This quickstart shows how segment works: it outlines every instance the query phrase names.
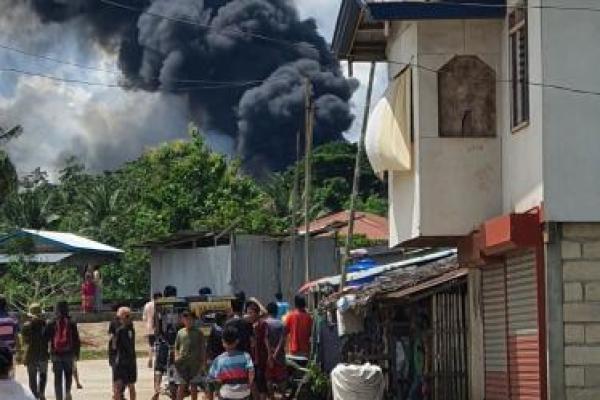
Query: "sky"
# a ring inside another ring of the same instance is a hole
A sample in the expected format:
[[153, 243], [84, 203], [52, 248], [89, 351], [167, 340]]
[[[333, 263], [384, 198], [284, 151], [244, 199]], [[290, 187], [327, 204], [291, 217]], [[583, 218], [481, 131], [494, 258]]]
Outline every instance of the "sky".
[[[92, 71], [33, 58], [0, 48], [0, 125], [5, 127], [20, 124], [24, 127], [24, 134], [7, 145], [8, 150], [21, 175], [40, 167], [54, 177], [67, 157], [74, 155], [83, 160], [88, 168], [95, 171], [116, 168], [126, 161], [134, 159], [146, 148], [168, 140], [185, 137], [189, 118], [183, 98], [177, 96], [139, 91], [127, 91], [117, 88], [62, 83], [40, 77], [24, 75], [1, 70], [15, 68], [76, 80], [109, 84], [119, 79], [115, 55], [102, 48], [74, 21], [63, 24], [40, 24], [25, 9], [3, 1], [0, 5], [0, 47], [7, 44], [27, 51], [97, 68]], [[323, 36], [330, 42], [334, 29], [340, 0], [294, 0], [303, 18], [314, 18]], [[353, 127], [344, 136], [355, 141], [360, 130], [369, 65], [355, 65], [355, 77], [362, 82], [352, 101], [356, 117]], [[225, 137], [209, 133], [208, 142], [216, 151], [230, 152], [232, 145]], [[377, 100], [386, 86], [385, 67], [379, 65], [373, 100]]]

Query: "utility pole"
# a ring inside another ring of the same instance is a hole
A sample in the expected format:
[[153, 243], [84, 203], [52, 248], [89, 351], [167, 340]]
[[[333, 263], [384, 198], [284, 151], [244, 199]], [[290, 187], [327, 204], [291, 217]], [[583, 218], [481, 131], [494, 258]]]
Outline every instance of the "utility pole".
[[357, 152], [356, 156], [352, 190], [351, 195], [348, 226], [348, 232], [345, 244], [345, 253], [342, 262], [342, 267], [340, 291], [344, 289], [347, 279], [347, 265], [350, 259], [350, 251], [353, 241], [354, 225], [356, 202], [358, 196], [360, 179], [360, 168], [362, 161], [363, 149], [368, 123], [368, 119], [370, 111], [370, 107], [376, 63], [372, 61], [371, 65], [368, 84], [361, 132], [359, 140], [357, 144]]
[[290, 230], [290, 242], [288, 260], [288, 291], [287, 295], [290, 300], [292, 298], [294, 293], [293, 288], [293, 279], [295, 268], [296, 242], [297, 218], [296, 220], [298, 203], [299, 179], [299, 164], [301, 148], [301, 132], [299, 128], [296, 134], [296, 160], [294, 170], [294, 179], [290, 204], [291, 213]]
[[313, 131], [314, 112], [313, 91], [312, 84], [307, 77], [305, 83], [305, 167], [304, 210], [305, 242], [304, 240], [305, 266], [305, 282], [310, 282], [310, 205], [311, 189], [312, 177], [312, 153]]

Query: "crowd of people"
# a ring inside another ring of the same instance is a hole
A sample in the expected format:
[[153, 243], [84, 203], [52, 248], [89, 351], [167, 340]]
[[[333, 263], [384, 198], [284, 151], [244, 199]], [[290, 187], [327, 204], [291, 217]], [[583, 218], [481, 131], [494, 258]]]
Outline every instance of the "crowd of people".
[[[229, 400], [248, 399], [259, 400], [274, 399], [275, 391], [284, 387], [288, 379], [287, 356], [300, 363], [307, 362], [311, 347], [312, 319], [307, 311], [304, 297], [296, 296], [293, 310], [288, 310], [288, 306], [279, 295], [265, 307], [255, 298], [247, 299], [242, 292], [232, 300], [230, 314], [216, 312], [208, 335], [203, 334], [197, 315], [187, 308], [173, 316], [160, 315], [155, 303], [163, 296], [176, 297], [176, 288], [169, 287], [162, 293], [156, 293], [142, 310], [149, 350], [148, 367], [154, 370], [154, 400], [160, 397], [164, 377], [169, 376], [176, 388], [173, 394], [177, 400], [181, 400], [189, 396], [195, 400], [202, 394], [208, 400], [218, 399]], [[56, 400], [71, 400], [73, 381], [77, 376], [76, 364], [82, 344], [77, 325], [69, 315], [69, 308], [66, 302], [57, 302], [54, 317], [48, 321], [43, 317], [41, 305], [31, 304], [26, 321], [21, 325], [7, 313], [7, 301], [0, 295], [0, 391], [2, 400], [18, 400], [45, 399], [49, 362], [54, 374], [54, 391]], [[112, 370], [113, 400], [136, 399], [136, 386], [138, 371], [136, 352], [136, 337], [131, 310], [127, 307], [119, 307], [108, 329], [108, 361]], [[29, 376], [29, 389], [14, 380], [14, 370], [20, 341], [25, 349], [22, 360]]]
[[[27, 320], [21, 328], [16, 319], [9, 315], [7, 311], [7, 302], [5, 298], [0, 296], [0, 384], [2, 399], [13, 400], [30, 400], [34, 399], [45, 400], [45, 395], [48, 372], [48, 365], [51, 360], [54, 377], [54, 388], [56, 400], [72, 400], [71, 392], [76, 362], [80, 353], [81, 343], [77, 326], [70, 318], [68, 303], [60, 301], [56, 304], [54, 317], [50, 321], [46, 321], [42, 316], [42, 309], [37, 303], [30, 306]], [[20, 345], [19, 334], [22, 339], [24, 351], [22, 360], [27, 370], [29, 378], [29, 390], [23, 387], [14, 381], [14, 368], [18, 348]]]

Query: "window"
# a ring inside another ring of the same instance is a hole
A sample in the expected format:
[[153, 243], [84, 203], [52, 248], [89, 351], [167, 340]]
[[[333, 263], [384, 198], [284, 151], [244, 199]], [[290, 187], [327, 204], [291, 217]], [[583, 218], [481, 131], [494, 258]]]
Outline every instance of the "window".
[[509, 45], [510, 67], [511, 103], [511, 125], [513, 129], [518, 128], [529, 121], [529, 91], [528, 56], [527, 17], [527, 2], [524, 2], [522, 7], [516, 8], [509, 16]]

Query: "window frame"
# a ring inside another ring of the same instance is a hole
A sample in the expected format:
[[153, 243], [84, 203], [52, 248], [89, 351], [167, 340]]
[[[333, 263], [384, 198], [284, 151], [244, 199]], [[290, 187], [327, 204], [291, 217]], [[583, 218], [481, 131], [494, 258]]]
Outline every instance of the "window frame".
[[[513, 11], [508, 16], [508, 43], [510, 83], [509, 91], [510, 95], [510, 121], [511, 131], [514, 133], [529, 125], [531, 114], [530, 103], [529, 70], [529, 50], [528, 13], [527, 2], [524, 1]], [[519, 64], [525, 63], [520, 72]]]

